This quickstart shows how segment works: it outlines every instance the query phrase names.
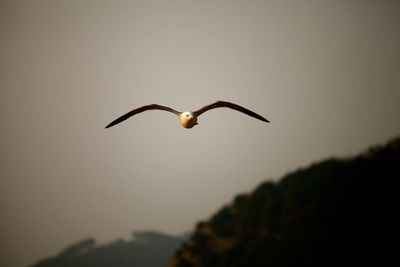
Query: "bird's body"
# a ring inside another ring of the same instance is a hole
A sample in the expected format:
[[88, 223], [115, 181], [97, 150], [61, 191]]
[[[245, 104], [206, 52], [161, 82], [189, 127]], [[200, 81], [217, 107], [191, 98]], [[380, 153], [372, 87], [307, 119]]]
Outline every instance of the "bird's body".
[[185, 111], [187, 112], [182, 112], [180, 115], [180, 122], [183, 127], [188, 129], [193, 127], [198, 124], [197, 121], [197, 116], [192, 112], [191, 112]]
[[211, 104], [207, 105], [196, 111], [192, 112], [188, 111], [182, 112], [177, 111], [169, 107], [164, 106], [156, 104], [153, 104], [140, 107], [133, 110], [118, 118], [110, 123], [105, 127], [107, 128], [111, 127], [127, 119], [136, 114], [149, 110], [162, 110], [167, 111], [179, 116], [181, 125], [185, 128], [191, 128], [198, 124], [197, 121], [198, 117], [203, 113], [209, 110], [222, 107], [226, 107], [243, 113], [260, 120], [265, 122], [269, 122], [268, 120], [254, 112], [236, 104], [224, 101], [218, 101]]

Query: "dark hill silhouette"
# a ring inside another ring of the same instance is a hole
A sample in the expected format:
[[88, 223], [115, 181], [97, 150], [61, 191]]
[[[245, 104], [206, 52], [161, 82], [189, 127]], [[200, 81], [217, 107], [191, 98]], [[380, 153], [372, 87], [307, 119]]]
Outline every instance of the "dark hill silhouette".
[[168, 267], [202, 267], [301, 266], [390, 266], [389, 262], [393, 257], [390, 239], [394, 239], [394, 230], [393, 221], [398, 208], [394, 208], [394, 196], [395, 181], [400, 178], [400, 137], [384, 146], [371, 149], [356, 157], [345, 159], [330, 159], [292, 173], [286, 176], [278, 183], [266, 182], [262, 184], [251, 194], [237, 196], [231, 204], [224, 207], [207, 221], [199, 223], [192, 236], [166, 265]]
[[97, 245], [94, 239], [89, 238], [72, 245], [67, 248], [55, 257], [49, 258], [32, 265], [32, 267], [122, 267], [153, 267], [162, 266], [181, 244], [187, 236], [180, 236], [176, 237], [154, 232], [136, 232], [133, 239], [129, 241], [119, 240], [109, 244], [103, 245]]
[[30, 267], [154, 267], [166, 265], [166, 267], [248, 267], [265, 266], [269, 267], [286, 266], [389, 266], [397, 252], [394, 252], [395, 231], [394, 218], [398, 209], [395, 205], [396, 180], [400, 178], [400, 137], [384, 146], [371, 149], [356, 157], [344, 159], [330, 159], [286, 175], [279, 183], [264, 182], [251, 193], [237, 196], [230, 205], [225, 206], [207, 221], [198, 223], [195, 231], [190, 238], [186, 236], [175, 237], [154, 232], [138, 232], [130, 242], [121, 240], [105, 245], [97, 245], [94, 239], [86, 239], [68, 247], [57, 256], [40, 261]]

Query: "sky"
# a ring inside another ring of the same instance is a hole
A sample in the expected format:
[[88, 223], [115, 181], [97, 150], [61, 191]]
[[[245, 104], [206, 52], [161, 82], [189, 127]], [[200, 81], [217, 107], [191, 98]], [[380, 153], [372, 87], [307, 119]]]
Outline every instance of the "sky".
[[[46, 257], [55, 255], [66, 246], [87, 237], [93, 237], [101, 243], [120, 238], [130, 238], [132, 231], [153, 230], [171, 234], [180, 234], [193, 229], [197, 222], [208, 218], [237, 194], [249, 192], [265, 180], [278, 180], [287, 173], [320, 160], [335, 156], [344, 157], [354, 155], [373, 145], [384, 143], [400, 134], [400, 1], [199, 1], [184, 0], [162, 1], [52, 1], [2, 1], [0, 5], [0, 215], [0, 267], [24, 267]], [[269, 119], [271, 123], [267, 124], [229, 109], [216, 109], [202, 115], [197, 126], [191, 129], [182, 128], [177, 117], [169, 112], [153, 111], [140, 114], [112, 128], [103, 129], [109, 122], [134, 108], [153, 103], [169, 106], [180, 111], [192, 111], [217, 100], [226, 100], [242, 105]]]

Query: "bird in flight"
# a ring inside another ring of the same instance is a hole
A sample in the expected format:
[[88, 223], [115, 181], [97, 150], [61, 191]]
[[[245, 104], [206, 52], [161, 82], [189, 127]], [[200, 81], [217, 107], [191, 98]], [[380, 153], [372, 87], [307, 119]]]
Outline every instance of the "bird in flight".
[[190, 112], [189, 111], [181, 112], [175, 110], [169, 107], [164, 106], [156, 104], [152, 104], [143, 106], [135, 109], [116, 119], [106, 126], [105, 128], [109, 128], [127, 119], [136, 114], [149, 110], [162, 110], [170, 112], [180, 117], [180, 122], [183, 127], [188, 129], [193, 127], [198, 124], [197, 121], [198, 117], [205, 112], [212, 109], [226, 107], [238, 111], [267, 123], [270, 121], [254, 112], [236, 104], [224, 101], [218, 101], [211, 104], [205, 106], [196, 111]]

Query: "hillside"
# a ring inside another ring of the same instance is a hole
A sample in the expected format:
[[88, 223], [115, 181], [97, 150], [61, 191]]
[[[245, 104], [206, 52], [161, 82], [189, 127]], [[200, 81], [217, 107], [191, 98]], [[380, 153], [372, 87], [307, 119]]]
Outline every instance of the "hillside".
[[162, 266], [173, 253], [181, 244], [186, 236], [176, 237], [154, 232], [137, 232], [130, 241], [119, 240], [109, 244], [103, 245], [97, 245], [94, 239], [89, 238], [72, 245], [64, 250], [58, 255], [49, 259], [45, 259], [31, 266], [32, 267], [70, 267], [74, 266], [97, 267], [133, 267], [153, 267]]
[[384, 146], [376, 147], [356, 157], [343, 159], [329, 159], [289, 174], [276, 183], [266, 182], [257, 187], [252, 193], [237, 196], [232, 203], [224, 207], [212, 216], [209, 220], [199, 223], [190, 238], [183, 236], [176, 237], [154, 232], [139, 232], [129, 241], [120, 240], [109, 244], [99, 245], [92, 239], [86, 239], [70, 246], [54, 257], [42, 260], [30, 267], [70, 267], [74, 266], [97, 267], [129, 267], [154, 267], [166, 265], [166, 267], [200, 267], [305, 266], [358, 266], [367, 265], [387, 266], [396, 254], [390, 240], [394, 240], [394, 219], [397, 208], [395, 204], [396, 189], [395, 182], [400, 176], [400, 137]]
[[330, 159], [286, 175], [277, 183], [265, 182], [250, 194], [237, 196], [230, 205], [225, 206], [207, 221], [199, 223], [192, 236], [166, 265], [168, 267], [202, 267], [297, 266], [357, 266], [370, 265], [387, 266], [394, 254], [390, 239], [393, 239], [394, 227], [394, 196], [395, 182], [400, 176], [400, 137], [384, 146], [374, 148], [356, 157], [344, 159]]

